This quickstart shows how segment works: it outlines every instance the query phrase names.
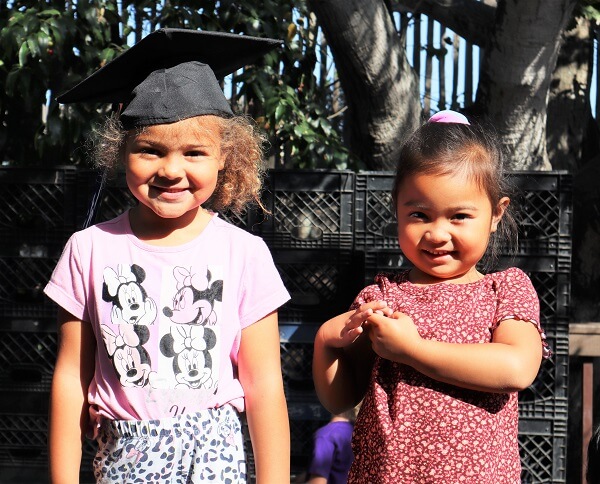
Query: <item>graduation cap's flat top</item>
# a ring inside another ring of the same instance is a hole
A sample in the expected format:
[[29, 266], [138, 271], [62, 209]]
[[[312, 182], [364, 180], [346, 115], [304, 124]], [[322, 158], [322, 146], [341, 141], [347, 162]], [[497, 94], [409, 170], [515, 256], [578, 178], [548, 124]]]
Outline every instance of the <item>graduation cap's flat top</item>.
[[190, 117], [203, 114], [232, 115], [231, 110], [217, 80], [250, 63], [282, 43], [278, 40], [238, 35], [227, 33], [178, 29], [160, 29], [150, 34], [74, 87], [56, 99], [62, 103], [85, 102], [91, 101], [98, 102], [124, 103], [121, 119], [126, 128], [173, 122]]

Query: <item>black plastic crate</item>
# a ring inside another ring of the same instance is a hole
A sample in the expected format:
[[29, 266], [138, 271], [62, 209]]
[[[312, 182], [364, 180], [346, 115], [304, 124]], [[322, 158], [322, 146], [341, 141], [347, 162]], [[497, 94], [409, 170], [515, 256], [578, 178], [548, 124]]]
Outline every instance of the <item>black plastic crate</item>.
[[521, 418], [519, 422], [519, 432], [518, 436], [522, 467], [521, 476], [521, 483], [526, 484], [549, 483], [566, 483], [566, 420], [530, 419]]
[[571, 256], [572, 198], [572, 176], [566, 172], [560, 171], [551, 172], [513, 172], [510, 176], [516, 189], [516, 194], [511, 201], [514, 205], [519, 227], [519, 252], [527, 255], [543, 254], [564, 255]]
[[[536, 255], [545, 254], [570, 257], [571, 252], [572, 196], [571, 176], [565, 172], [517, 172], [509, 174], [517, 191], [512, 201], [514, 205], [519, 227], [519, 254]], [[397, 249], [397, 233], [395, 213], [391, 196], [394, 180], [394, 172], [361, 172], [356, 175], [355, 237], [354, 244], [356, 249], [370, 250], [378, 248], [389, 249]]]
[[[107, 178], [98, 196], [98, 204], [93, 223], [97, 223], [109, 220], [114, 218], [133, 206], [137, 205], [138, 202], [128, 189], [124, 175], [121, 173]], [[218, 214], [220, 217], [236, 226], [251, 232], [256, 230], [260, 220], [255, 207], [249, 207], [248, 209], [239, 214], [227, 211]], [[87, 214], [92, 203], [93, 194], [97, 192], [100, 186], [101, 174], [94, 172], [86, 174], [84, 178], [89, 189], [84, 191], [89, 195], [80, 199], [80, 203], [84, 205], [79, 212]]]
[[[43, 400], [37, 399], [38, 394], [29, 395], [23, 394], [14, 394], [22, 399], [26, 409], [30, 412], [32, 404], [27, 405], [27, 402], [35, 402], [39, 403], [38, 413], [17, 413], [17, 409], [23, 410], [23, 404], [11, 413], [0, 413], [0, 477], [3, 482], [29, 482], [26, 480], [14, 480], [14, 470], [20, 468], [24, 473], [24, 478], [41, 479], [29, 481], [38, 483], [47, 482], [48, 455], [47, 448], [48, 419], [47, 414], [47, 395]], [[81, 468], [80, 483], [90, 483], [95, 482], [92, 473], [92, 461], [96, 451], [96, 443], [86, 439], [83, 446], [83, 452]]]
[[531, 386], [519, 393], [519, 413], [521, 418], [546, 418], [566, 422], [568, 417], [568, 365], [569, 361], [568, 348], [568, 337], [564, 334], [557, 335], [546, 330], [548, 343], [553, 353], [550, 359], [542, 361], [538, 374]]
[[49, 280], [57, 262], [57, 258], [41, 257], [0, 257], [0, 318], [8, 319], [56, 317], [56, 305], [44, 295], [43, 290]]
[[313, 343], [280, 342], [280, 348], [282, 371], [285, 392], [288, 402], [292, 400], [306, 402], [313, 402], [318, 401], [316, 396], [314, 384], [312, 377], [312, 369]]
[[0, 214], [0, 227], [2, 235], [0, 239], [0, 256], [36, 256], [51, 257], [60, 255], [63, 246], [68, 237], [76, 228], [76, 168], [71, 166], [50, 169], [37, 167], [20, 168], [14, 167], [0, 167], [0, 203], [3, 208]]
[[366, 251], [362, 253], [364, 270], [363, 273], [363, 281], [365, 287], [374, 283], [374, 279], [377, 274], [385, 272], [392, 273], [408, 269], [413, 266], [397, 247], [394, 249], [372, 250]]
[[290, 418], [312, 418], [322, 416], [322, 408], [317, 397], [312, 376], [312, 366], [314, 338], [319, 325], [300, 324], [302, 325], [279, 325], [280, 339], [280, 355], [285, 394], [288, 405], [295, 404], [293, 411], [289, 408]]
[[360, 172], [356, 174], [355, 191], [355, 220], [354, 245], [356, 249], [398, 249], [396, 218], [391, 194], [394, 180], [394, 173], [389, 171], [379, 172]]
[[270, 213], [261, 224], [257, 226], [258, 232], [271, 247], [280, 248], [331, 248], [350, 250], [353, 244], [354, 172], [348, 171], [306, 170], [271, 170], [268, 175], [262, 200]]
[[47, 465], [46, 449], [47, 445], [48, 413], [49, 396], [47, 392], [3, 391], [0, 400], [0, 467], [7, 465], [17, 465], [22, 464], [33, 467], [43, 467]]
[[272, 249], [273, 259], [284, 283], [291, 296], [291, 300], [279, 309], [279, 321], [283, 324], [321, 324], [326, 320], [338, 314], [347, 310], [360, 282], [360, 266], [356, 266], [353, 260], [352, 253], [336, 250], [285, 249]]
[[58, 340], [56, 330], [56, 319], [20, 320], [8, 320], [3, 320], [0, 326], [0, 389], [3, 393], [3, 400], [10, 398], [11, 392], [26, 390], [43, 392], [49, 390], [56, 357]]
[[94, 172], [89, 175], [89, 183], [90, 189], [87, 197], [82, 198], [80, 202], [84, 205], [81, 210], [87, 216], [88, 211], [92, 203], [93, 197], [97, 196], [95, 216], [91, 223], [98, 223], [113, 219], [128, 209], [138, 204], [138, 202], [128, 189], [124, 174], [122, 173], [107, 176], [100, 191], [100, 187], [102, 175]]

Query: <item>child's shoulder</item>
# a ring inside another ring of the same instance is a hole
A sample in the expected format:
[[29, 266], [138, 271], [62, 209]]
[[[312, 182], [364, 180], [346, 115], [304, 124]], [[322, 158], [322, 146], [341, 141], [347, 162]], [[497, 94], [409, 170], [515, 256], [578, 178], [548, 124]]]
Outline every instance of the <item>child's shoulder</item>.
[[96, 239], [100, 237], [108, 237], [127, 234], [130, 230], [127, 220], [127, 212], [125, 212], [112, 219], [105, 221], [103, 221], [79, 230], [73, 233], [72, 237], [79, 240]]
[[506, 297], [529, 297], [536, 295], [536, 291], [530, 277], [522, 269], [515, 267], [511, 267], [500, 271], [489, 274], [485, 277], [491, 282], [491, 286], [498, 295], [503, 295]]
[[263, 239], [256, 235], [241, 227], [237, 226], [230, 222], [224, 219], [216, 213], [211, 222], [214, 228], [230, 237], [243, 240], [249, 243], [260, 243]]
[[517, 267], [510, 267], [500, 271], [487, 274], [487, 276], [493, 280], [498, 282], [513, 283], [521, 281], [529, 281], [529, 276], [521, 269]]

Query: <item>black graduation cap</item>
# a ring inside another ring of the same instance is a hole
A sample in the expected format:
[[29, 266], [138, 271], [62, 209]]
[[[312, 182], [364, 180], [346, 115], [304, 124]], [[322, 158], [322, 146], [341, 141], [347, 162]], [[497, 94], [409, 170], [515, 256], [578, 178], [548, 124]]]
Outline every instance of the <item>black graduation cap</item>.
[[164, 124], [199, 115], [213, 114], [227, 117], [233, 114], [229, 104], [217, 80], [245, 66], [281, 44], [280, 40], [239, 35], [228, 33], [170, 28], [163, 28], [152, 33], [56, 99], [61, 103], [88, 102], [102, 102], [123, 104], [120, 119], [126, 129], [158, 124]]

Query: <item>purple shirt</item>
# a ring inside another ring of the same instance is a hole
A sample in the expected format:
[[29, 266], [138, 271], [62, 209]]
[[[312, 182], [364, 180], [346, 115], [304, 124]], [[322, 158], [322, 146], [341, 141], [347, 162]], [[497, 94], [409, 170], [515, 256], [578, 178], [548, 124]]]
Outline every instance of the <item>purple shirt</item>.
[[353, 429], [353, 423], [346, 421], [335, 421], [327, 424], [316, 431], [314, 439], [314, 445], [312, 459], [308, 469], [309, 474], [316, 475], [327, 478], [328, 484], [344, 484], [347, 482], [348, 474], [353, 458], [351, 446], [351, 441]]

